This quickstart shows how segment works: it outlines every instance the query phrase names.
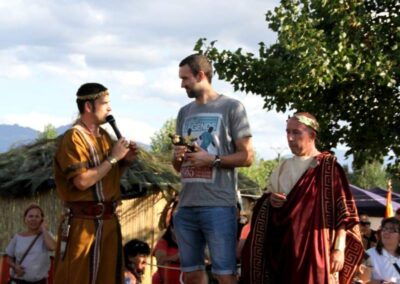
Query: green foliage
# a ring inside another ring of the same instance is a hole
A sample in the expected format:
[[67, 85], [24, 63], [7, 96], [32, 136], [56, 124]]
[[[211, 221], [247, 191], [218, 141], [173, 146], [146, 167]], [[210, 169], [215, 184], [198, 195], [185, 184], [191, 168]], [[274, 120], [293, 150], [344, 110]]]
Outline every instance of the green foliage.
[[54, 139], [58, 136], [56, 128], [52, 124], [48, 124], [44, 126], [44, 131], [38, 134], [37, 140], [41, 140]]
[[383, 167], [382, 163], [378, 161], [375, 161], [371, 163], [365, 163], [360, 169], [356, 171], [350, 176], [349, 175], [350, 182], [362, 188], [370, 189], [375, 187], [386, 188], [387, 186], [387, 175], [385, 170]]
[[267, 185], [268, 179], [270, 176], [273, 170], [278, 165], [278, 161], [276, 160], [268, 160], [260, 159], [256, 157], [255, 161], [250, 167], [244, 168], [239, 168], [239, 172], [241, 173], [258, 184], [261, 189], [264, 189]]
[[400, 191], [400, 179], [398, 178], [393, 178], [392, 181], [392, 185], [393, 191], [399, 193]]
[[[258, 57], [239, 48], [235, 51], [219, 50], [215, 47], [215, 41], [208, 43], [206, 39], [199, 39], [195, 46], [196, 51], [204, 53], [213, 61], [216, 72], [222, 80], [230, 82], [236, 90], [258, 94], [264, 98], [264, 108], [284, 112], [289, 110], [298, 111], [308, 111], [317, 117], [321, 127], [320, 138], [323, 151], [336, 147], [338, 143], [346, 144], [350, 149], [346, 154], [354, 154], [354, 165], [357, 170], [364, 164], [388, 155], [393, 156], [392, 161], [394, 165], [400, 164], [400, 14], [400, 4], [398, 0], [342, 0], [338, 1], [296, 0], [282, 0], [280, 6], [266, 13], [266, 19], [271, 29], [277, 33], [277, 43], [267, 47], [263, 42], [259, 43]], [[399, 166], [390, 168], [395, 172], [399, 171]]]
[[150, 148], [151, 146], [151, 151], [156, 154], [166, 154], [171, 153], [172, 149], [172, 145], [171, 140], [168, 134], [175, 134], [176, 123], [176, 119], [168, 119], [164, 124], [161, 129], [157, 132], [150, 138], [151, 140]]

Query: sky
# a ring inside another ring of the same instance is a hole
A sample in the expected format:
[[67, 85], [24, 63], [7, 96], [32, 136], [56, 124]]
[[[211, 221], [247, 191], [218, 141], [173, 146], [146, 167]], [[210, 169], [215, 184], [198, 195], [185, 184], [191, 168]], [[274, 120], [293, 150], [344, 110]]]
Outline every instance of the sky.
[[[57, 127], [71, 123], [78, 115], [75, 99], [77, 89], [85, 82], [100, 82], [109, 89], [113, 115], [123, 135], [141, 143], [150, 144], [150, 139], [168, 119], [175, 118], [180, 107], [190, 102], [184, 89], [179, 88], [178, 65], [183, 58], [193, 53], [193, 48], [198, 38], [206, 38], [210, 41], [217, 40], [216, 46], [220, 49], [235, 50], [241, 46], [245, 51], [257, 54], [258, 43], [262, 41], [268, 46], [276, 41], [276, 35], [268, 27], [265, 17], [266, 12], [273, 9], [278, 4], [279, 0], [183, 0], [87, 1], [61, 0], [0, 0], [0, 8], [4, 16], [0, 18], [0, 89], [1, 93], [0, 124], [17, 124], [43, 131], [45, 125], [50, 123]], [[253, 143], [258, 156], [265, 159], [277, 158], [277, 154], [289, 154], [285, 136], [285, 123], [288, 114], [268, 112], [262, 108], [264, 102], [260, 96], [235, 92], [231, 86], [215, 77], [212, 82], [216, 91], [240, 100], [246, 107], [253, 134]]]

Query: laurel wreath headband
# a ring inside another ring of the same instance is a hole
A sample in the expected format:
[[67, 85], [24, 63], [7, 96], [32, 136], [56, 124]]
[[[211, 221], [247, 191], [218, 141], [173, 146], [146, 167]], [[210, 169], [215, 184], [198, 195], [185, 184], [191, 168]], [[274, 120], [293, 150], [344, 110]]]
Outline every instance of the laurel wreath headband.
[[303, 115], [297, 114], [296, 114], [292, 116], [294, 117], [288, 117], [291, 118], [295, 118], [301, 123], [309, 127], [310, 127], [317, 132], [319, 131], [319, 126], [318, 122], [313, 119]]
[[77, 100], [95, 100], [103, 96], [108, 95], [109, 95], [109, 94], [107, 90], [94, 94], [90, 94], [81, 96], [77, 96]]

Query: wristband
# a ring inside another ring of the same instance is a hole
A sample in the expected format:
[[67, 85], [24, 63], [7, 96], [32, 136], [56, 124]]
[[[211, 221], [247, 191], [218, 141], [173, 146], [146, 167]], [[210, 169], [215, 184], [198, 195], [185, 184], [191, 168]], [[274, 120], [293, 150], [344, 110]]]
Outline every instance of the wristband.
[[344, 252], [346, 245], [346, 237], [341, 237], [337, 236], [335, 242], [334, 249], [337, 250]]
[[214, 161], [212, 163], [212, 168], [220, 168], [221, 164], [221, 159], [219, 155], [216, 155]]

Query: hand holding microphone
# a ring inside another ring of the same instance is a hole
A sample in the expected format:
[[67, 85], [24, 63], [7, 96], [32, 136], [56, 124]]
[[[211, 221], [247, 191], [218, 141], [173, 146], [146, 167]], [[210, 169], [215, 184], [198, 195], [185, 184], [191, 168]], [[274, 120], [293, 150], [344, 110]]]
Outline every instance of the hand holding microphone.
[[[106, 121], [111, 125], [118, 140], [117, 144], [114, 146], [112, 155], [116, 154], [116, 156], [122, 156], [121, 159], [125, 157], [128, 161], [132, 161], [136, 156], [136, 152], [137, 148], [136, 143], [132, 142], [134, 141], [129, 141], [122, 137], [121, 133], [118, 128], [116, 124], [116, 122], [113, 116], [111, 115], [106, 116]], [[115, 148], [118, 147], [118, 146], [122, 144], [125, 149], [125, 151], [121, 151], [117, 148], [116, 150]], [[115, 149], [115, 150], [118, 153], [114, 153], [114, 150]]]

